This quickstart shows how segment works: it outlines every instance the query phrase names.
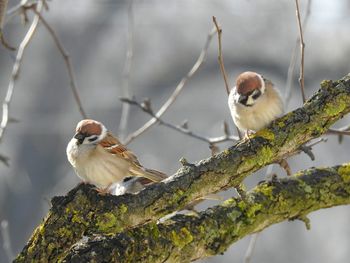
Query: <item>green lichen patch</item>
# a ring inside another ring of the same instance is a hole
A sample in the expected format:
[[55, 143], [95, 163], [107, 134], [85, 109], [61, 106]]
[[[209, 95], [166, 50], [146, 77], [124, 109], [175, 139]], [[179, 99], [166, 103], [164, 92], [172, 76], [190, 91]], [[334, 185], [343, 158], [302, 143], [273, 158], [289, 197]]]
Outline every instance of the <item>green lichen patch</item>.
[[119, 210], [121, 214], [125, 214], [128, 210], [128, 208], [125, 204], [121, 204]]
[[171, 239], [172, 241], [175, 245], [176, 246], [181, 249], [189, 243], [193, 241], [193, 237], [186, 227], [182, 227], [179, 232], [176, 232], [174, 229], [171, 233]]
[[107, 212], [103, 214], [98, 217], [96, 224], [98, 230], [104, 233], [116, 233], [120, 231], [121, 230], [119, 224], [118, 226], [118, 221], [117, 217], [113, 213]]
[[348, 99], [347, 96], [341, 96], [337, 99], [337, 103], [336, 104], [331, 102], [327, 104], [326, 105], [325, 111], [328, 116], [334, 116], [338, 115], [342, 112], [348, 107], [348, 103], [346, 100]]
[[347, 164], [343, 165], [338, 168], [338, 172], [339, 174], [342, 178], [345, 183], [349, 183], [350, 181], [350, 164]]
[[298, 181], [300, 187], [304, 190], [305, 193], [311, 194], [313, 192], [312, 187], [305, 182], [301, 180]]
[[231, 210], [233, 211], [229, 213], [228, 212], [227, 217], [233, 222], [243, 214], [238, 210], [234, 209], [235, 210]]
[[332, 83], [334, 83], [330, 80], [323, 80], [320, 84], [323, 89], [331, 88], [333, 87]]
[[267, 129], [264, 129], [256, 133], [256, 136], [259, 136], [268, 140], [271, 141], [275, 139], [275, 136], [273, 132]]
[[266, 184], [268, 183], [265, 183], [261, 184], [253, 190], [255, 190], [257, 192], [261, 193], [269, 199], [273, 200], [273, 186], [271, 185]]

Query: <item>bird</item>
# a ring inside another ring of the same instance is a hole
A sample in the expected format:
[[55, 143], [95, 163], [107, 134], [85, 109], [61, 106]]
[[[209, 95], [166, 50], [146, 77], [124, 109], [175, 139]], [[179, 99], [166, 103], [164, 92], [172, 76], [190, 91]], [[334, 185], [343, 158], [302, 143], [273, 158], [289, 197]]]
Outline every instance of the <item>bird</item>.
[[111, 192], [111, 187], [116, 184], [122, 184], [132, 179], [138, 179], [130, 181], [135, 183], [145, 185], [154, 182], [158, 182], [168, 177], [166, 174], [155, 170], [145, 168], [141, 165], [136, 156], [121, 143], [101, 122], [90, 119], [84, 119], [77, 124], [74, 136], [67, 145], [66, 152], [68, 160], [75, 170], [76, 174], [81, 178], [83, 182], [93, 184], [102, 193], [107, 193]]
[[276, 118], [283, 114], [284, 110], [283, 101], [279, 92], [272, 82], [256, 72], [247, 71], [242, 73], [237, 77], [235, 86], [230, 91], [228, 99], [228, 104], [232, 118], [236, 126], [249, 137], [249, 132], [254, 131], [255, 132], [269, 125]]

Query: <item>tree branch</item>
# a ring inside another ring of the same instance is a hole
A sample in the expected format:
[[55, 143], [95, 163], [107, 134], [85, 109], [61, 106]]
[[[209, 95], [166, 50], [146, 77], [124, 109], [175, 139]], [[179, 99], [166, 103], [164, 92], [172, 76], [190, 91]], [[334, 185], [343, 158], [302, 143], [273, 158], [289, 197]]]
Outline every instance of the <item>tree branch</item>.
[[256, 133], [247, 140], [239, 142], [230, 148], [212, 157], [194, 164], [183, 162], [184, 166], [172, 177], [160, 183], [151, 185], [136, 195], [108, 196], [101, 196], [89, 186], [83, 185], [74, 189], [65, 197], [57, 197], [52, 200], [53, 206], [43, 223], [36, 229], [28, 243], [18, 258], [18, 262], [23, 262], [25, 258], [43, 260], [49, 258], [54, 261], [62, 257], [67, 253], [67, 249], [81, 239], [84, 235], [101, 234], [113, 234], [121, 232], [129, 227], [156, 220], [174, 211], [183, 209], [189, 203], [206, 195], [239, 185], [244, 178], [261, 168], [269, 164], [274, 163], [291, 155], [308, 141], [324, 134], [332, 124], [350, 111], [350, 74], [335, 82], [323, 81], [321, 85], [321, 89], [301, 107], [276, 120], [268, 127]]
[[42, 15], [34, 9], [31, 10], [38, 16], [40, 20], [48, 31], [61, 55], [67, 68], [68, 73], [70, 80], [70, 85], [73, 95], [78, 107], [80, 113], [82, 117], [86, 119], [87, 115], [82, 105], [79, 95], [76, 82], [74, 73], [73, 72], [73, 68], [70, 57], [66, 51], [63, 45], [59, 39], [55, 31], [54, 30]]
[[[216, 28], [213, 28], [208, 35], [204, 46], [200, 53], [200, 54], [195, 63], [185, 77], [183, 77], [171, 95], [158, 111], [155, 115], [159, 118], [162, 116], [175, 101], [185, 86], [188, 80], [195, 74], [206, 59], [209, 46], [213, 36], [216, 32]], [[125, 145], [129, 144], [129, 143], [149, 129], [151, 127], [157, 123], [157, 118], [152, 118], [141, 127], [129, 135], [124, 142]]]
[[301, 52], [300, 71], [300, 75], [299, 80], [301, 91], [303, 103], [305, 103], [306, 99], [305, 91], [304, 86], [304, 62], [305, 44], [303, 36], [303, 32], [300, 15], [299, 4], [299, 0], [295, 0], [296, 8], [296, 14], [298, 25], [299, 30], [300, 48]]
[[65, 262], [156, 262], [188, 262], [202, 258], [223, 253], [233, 243], [250, 234], [261, 231], [271, 225], [287, 220], [303, 218], [312, 211], [335, 206], [350, 204], [350, 163], [329, 168], [317, 168], [303, 171], [292, 177], [270, 181], [260, 184], [247, 195], [248, 203], [236, 198], [227, 200], [223, 204], [202, 212], [198, 216], [180, 215], [175, 216], [162, 224], [151, 223], [111, 236], [97, 236], [84, 239], [77, 243], [63, 260]]
[[0, 125], [0, 143], [2, 140], [10, 118], [9, 115], [9, 111], [10, 105], [13, 95], [15, 88], [16, 80], [18, 79], [24, 52], [34, 35], [37, 29], [39, 22], [39, 16], [41, 11], [43, 7], [43, 1], [40, 1], [34, 8], [36, 14], [27, 32], [20, 45], [17, 53], [15, 62], [13, 66], [11, 77], [3, 104], [2, 105], [2, 117]]

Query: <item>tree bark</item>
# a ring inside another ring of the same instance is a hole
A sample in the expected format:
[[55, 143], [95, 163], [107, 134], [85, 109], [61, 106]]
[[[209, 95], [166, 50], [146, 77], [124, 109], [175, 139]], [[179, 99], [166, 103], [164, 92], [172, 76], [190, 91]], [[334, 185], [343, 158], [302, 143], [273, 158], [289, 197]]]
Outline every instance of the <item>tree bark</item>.
[[197, 215], [178, 215], [173, 217], [167, 222], [160, 224], [154, 222], [128, 230], [110, 237], [101, 235], [84, 239], [80, 241], [70, 249], [68, 255], [64, 258], [63, 262], [147, 262], [151, 263], [160, 262], [188, 262], [198, 259], [222, 253], [233, 243], [250, 234], [258, 232], [271, 225], [287, 220], [301, 219], [309, 224], [306, 215], [313, 211], [334, 206], [350, 204], [350, 163], [329, 168], [316, 168], [300, 172], [296, 175], [291, 177], [269, 181], [260, 184], [248, 194], [245, 201], [235, 198], [227, 200], [221, 205], [209, 209]]
[[[268, 127], [258, 132], [248, 140], [238, 142], [233, 146], [215, 156], [194, 164], [183, 162], [184, 166], [173, 176], [164, 182], [153, 185], [135, 195], [111, 196], [101, 196], [89, 186], [82, 185], [75, 188], [66, 197], [55, 197], [52, 201], [52, 207], [44, 221], [34, 232], [28, 243], [17, 258], [15, 262], [28, 262], [32, 260], [41, 262], [54, 261], [65, 258], [71, 246], [75, 244], [85, 236], [98, 235], [102, 236], [120, 233], [129, 228], [155, 220], [174, 211], [182, 209], [191, 202], [206, 195], [236, 186], [250, 174], [271, 163], [277, 162], [299, 151], [300, 146], [312, 139], [320, 136], [325, 133], [332, 124], [350, 111], [350, 74], [335, 82], [325, 81], [321, 82], [321, 89], [301, 107], [275, 121]], [[147, 227], [155, 226], [154, 222]], [[273, 212], [270, 216], [274, 216]]]

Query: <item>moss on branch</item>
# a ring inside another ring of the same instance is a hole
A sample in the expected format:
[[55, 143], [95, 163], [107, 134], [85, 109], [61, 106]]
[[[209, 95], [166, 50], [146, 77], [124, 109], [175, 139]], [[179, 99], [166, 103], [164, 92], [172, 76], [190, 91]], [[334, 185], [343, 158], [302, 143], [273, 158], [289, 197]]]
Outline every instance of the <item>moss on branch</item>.
[[321, 84], [321, 89], [300, 108], [287, 114], [274, 122], [267, 128], [256, 133], [249, 141], [240, 141], [230, 148], [213, 157], [199, 162], [194, 165], [188, 165], [183, 167], [170, 179], [165, 182], [153, 185], [135, 195], [111, 196], [102, 196], [96, 193], [90, 186], [82, 185], [75, 188], [66, 197], [55, 197], [52, 201], [52, 207], [43, 222], [34, 232], [28, 243], [18, 257], [16, 262], [26, 262], [32, 259], [39, 261], [54, 261], [65, 256], [68, 249], [85, 235], [89, 236], [93, 234], [113, 234], [121, 232], [126, 228], [155, 220], [173, 211], [182, 209], [189, 203], [208, 194], [217, 192], [239, 184], [247, 176], [268, 164], [276, 162], [295, 152], [304, 143], [325, 133], [332, 124], [350, 111], [350, 74], [337, 82], [325, 81]]
[[287, 220], [302, 219], [312, 211], [339, 205], [350, 204], [350, 163], [345, 165], [328, 168], [311, 169], [301, 172], [294, 176], [262, 183], [253, 189], [247, 196], [248, 202], [237, 199], [229, 199], [222, 205], [211, 208], [195, 216], [178, 215], [162, 224], [149, 223], [113, 236], [99, 236], [87, 239], [78, 243], [73, 247], [65, 258], [65, 262], [153, 262], [187, 262], [222, 253], [234, 242], [250, 234], [260, 231], [269, 226]]

